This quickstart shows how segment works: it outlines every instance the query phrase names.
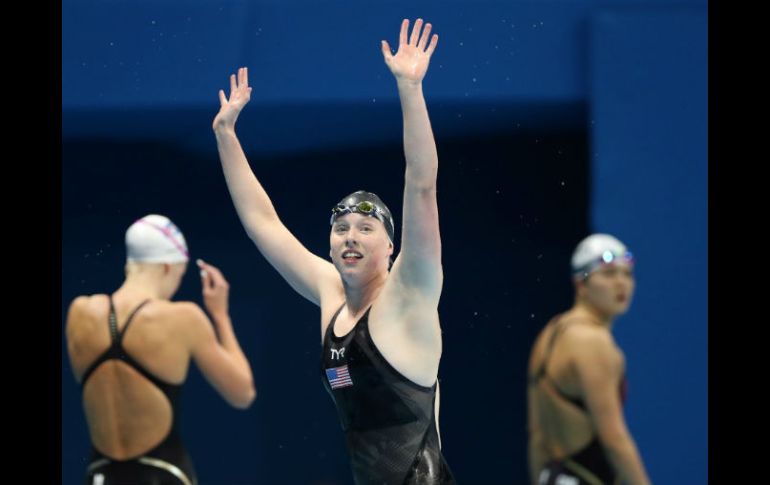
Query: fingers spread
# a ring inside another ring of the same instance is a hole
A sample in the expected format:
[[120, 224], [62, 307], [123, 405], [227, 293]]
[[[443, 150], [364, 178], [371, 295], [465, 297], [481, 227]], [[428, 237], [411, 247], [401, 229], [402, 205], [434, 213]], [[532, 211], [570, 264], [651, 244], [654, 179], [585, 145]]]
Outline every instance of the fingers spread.
[[383, 40], [381, 42], [381, 47], [384, 58], [387, 64], [389, 62], [392, 57], [392, 53], [389, 45], [387, 41]]
[[418, 48], [422, 51], [424, 51], [429, 39], [432, 26], [430, 23], [426, 23], [421, 35], [418, 45]]
[[399, 45], [403, 45], [407, 43], [407, 36], [409, 24], [409, 20], [405, 18], [402, 22], [400, 34], [399, 39]]
[[418, 41], [421, 28], [423, 23], [422, 19], [418, 18], [415, 23], [412, 32], [409, 42], [410, 45], [416, 46]]
[[429, 57], [432, 54], [436, 47], [438, 40], [438, 35], [434, 34], [431, 40], [431, 42], [426, 51]]

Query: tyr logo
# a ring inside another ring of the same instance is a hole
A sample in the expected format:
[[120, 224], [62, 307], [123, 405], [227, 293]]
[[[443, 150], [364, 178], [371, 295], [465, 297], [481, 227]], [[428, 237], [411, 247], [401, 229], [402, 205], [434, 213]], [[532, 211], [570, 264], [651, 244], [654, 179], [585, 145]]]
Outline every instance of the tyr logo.
[[336, 349], [331, 348], [331, 356], [332, 360], [339, 360], [340, 358], [344, 358], [345, 348], [346, 347], [343, 347], [338, 350]]

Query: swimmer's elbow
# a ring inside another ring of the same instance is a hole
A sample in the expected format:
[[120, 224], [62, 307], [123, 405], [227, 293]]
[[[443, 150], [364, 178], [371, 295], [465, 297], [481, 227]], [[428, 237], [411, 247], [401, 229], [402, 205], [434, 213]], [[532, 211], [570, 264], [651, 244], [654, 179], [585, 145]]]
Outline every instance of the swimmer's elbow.
[[245, 410], [249, 408], [252, 404], [256, 398], [257, 393], [256, 388], [252, 382], [240, 395], [230, 401], [231, 405], [236, 408], [241, 410]]
[[605, 450], [611, 453], [626, 448], [631, 438], [626, 428], [621, 424], [616, 424], [611, 426], [604, 426], [597, 427], [597, 431], [598, 437]]

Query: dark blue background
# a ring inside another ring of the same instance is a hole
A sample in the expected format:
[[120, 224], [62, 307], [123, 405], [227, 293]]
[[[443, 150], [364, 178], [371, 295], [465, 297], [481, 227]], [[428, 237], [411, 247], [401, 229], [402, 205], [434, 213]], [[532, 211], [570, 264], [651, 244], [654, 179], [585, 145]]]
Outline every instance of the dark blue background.
[[[239, 66], [248, 66], [254, 94], [237, 127], [250, 160], [286, 225], [313, 253], [328, 255], [328, 213], [333, 202], [359, 187], [379, 193], [400, 221], [403, 174], [400, 113], [394, 83], [379, 53], [380, 38], [396, 44], [400, 19], [421, 17], [433, 23], [440, 40], [424, 85], [440, 156], [438, 191], [446, 281], [439, 309], [444, 333], [441, 426], [445, 454], [460, 481], [472, 484], [526, 483], [525, 369], [532, 338], [550, 316], [572, 304], [567, 262], [573, 246], [592, 230], [618, 234], [638, 256], [638, 291], [630, 312], [619, 320], [614, 334], [627, 356], [630, 391], [626, 417], [655, 484], [707, 484], [707, 15], [705, 2], [408, 2], [394, 1], [359, 4], [302, 1], [146, 2], [64, 0], [62, 6], [62, 86], [63, 188], [62, 315], [75, 295], [115, 290], [122, 281], [124, 231], [133, 220], [152, 211], [170, 216], [186, 234], [192, 255], [219, 265], [231, 282], [231, 311], [237, 333], [254, 370], [259, 396], [249, 411], [231, 410], [194, 369], [184, 389], [183, 433], [203, 484], [352, 484], [336, 414], [321, 385], [318, 370], [319, 317], [317, 309], [294, 293], [261, 257], [241, 228], [223, 182], [210, 125], [218, 106], [216, 93]], [[62, 369], [62, 483], [79, 483], [86, 464], [88, 441], [79, 392], [65, 358]], [[200, 301], [198, 277], [190, 271], [177, 297]]]

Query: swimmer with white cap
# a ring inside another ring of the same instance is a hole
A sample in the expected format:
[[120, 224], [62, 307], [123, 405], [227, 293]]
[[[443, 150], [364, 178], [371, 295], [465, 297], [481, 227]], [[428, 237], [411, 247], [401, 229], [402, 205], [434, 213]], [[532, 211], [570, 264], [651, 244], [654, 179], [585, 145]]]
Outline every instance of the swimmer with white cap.
[[625, 363], [623, 354], [613, 339], [611, 331], [614, 320], [628, 310], [634, 291], [634, 258], [622, 242], [609, 234], [593, 234], [580, 242], [572, 254], [571, 265], [576, 300], [571, 309], [552, 318], [535, 340], [529, 362], [528, 410], [530, 483], [534, 485], [551, 485], [568, 482], [575, 485], [624, 483], [638, 485], [646, 485], [650, 482], [635, 443], [625, 424], [622, 408], [626, 395]]
[[189, 254], [185, 238], [177, 226], [166, 217], [161, 215], [151, 214], [137, 220], [126, 232], [125, 239], [127, 254], [127, 263], [167, 263], [171, 264], [186, 263], [189, 259]]
[[72, 371], [82, 388], [84, 409], [93, 447], [86, 473], [86, 483], [176, 483], [190, 485], [197, 483], [194, 467], [179, 434], [179, 410], [180, 392], [192, 359], [215, 389], [234, 407], [244, 409], [250, 406], [256, 395], [251, 369], [234, 333], [228, 310], [229, 285], [218, 268], [199, 259], [204, 304], [212, 320], [194, 302], [172, 302], [187, 267], [189, 256], [186, 240], [176, 225], [165, 216], [150, 214], [134, 222], [126, 232], [126, 280], [115, 293], [77, 297], [70, 306], [66, 326], [67, 345]]

